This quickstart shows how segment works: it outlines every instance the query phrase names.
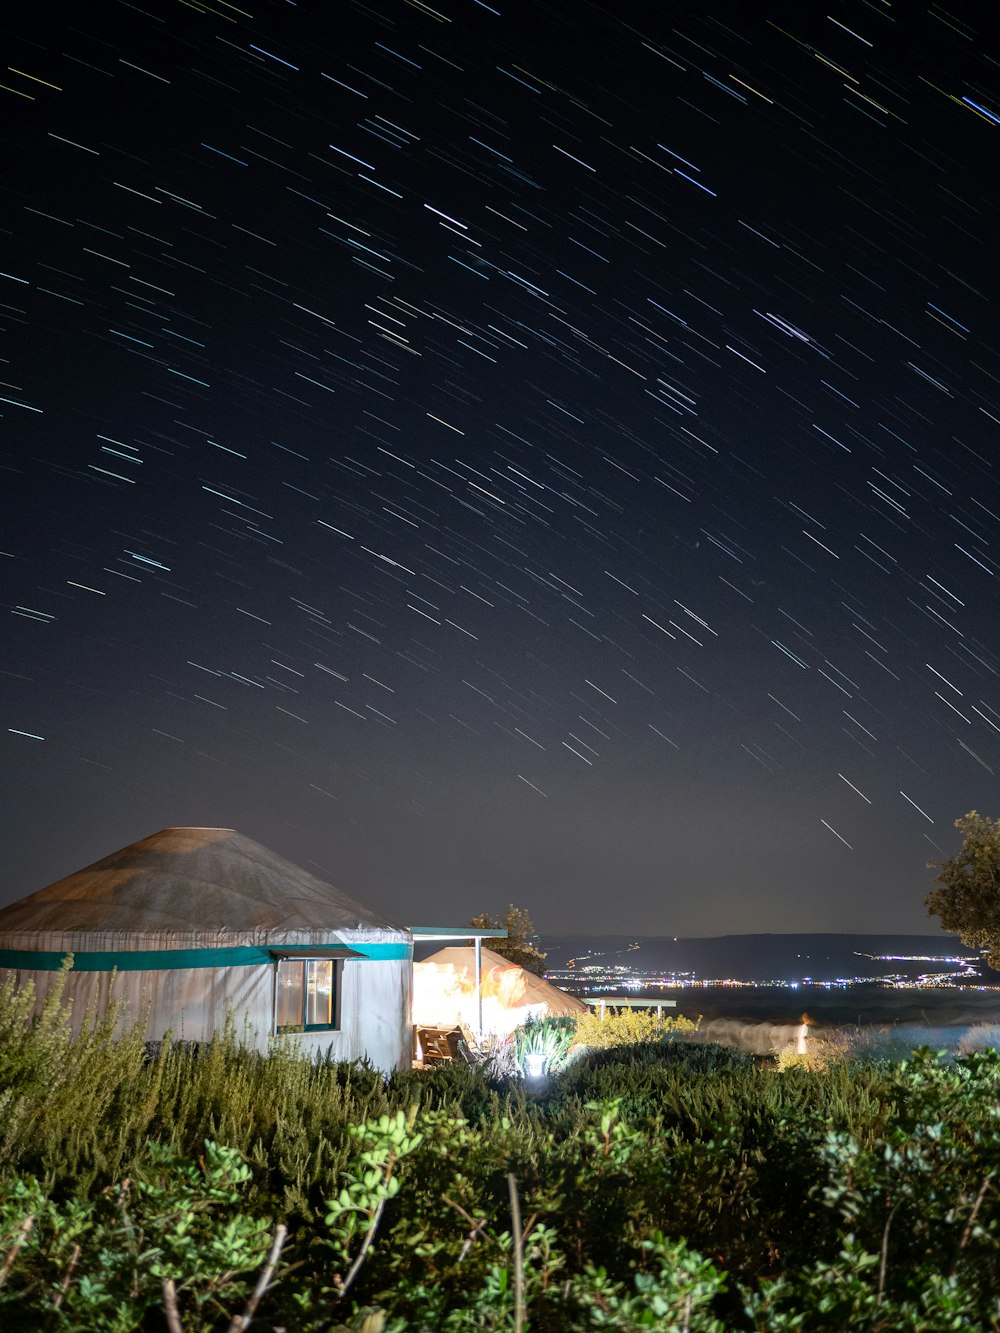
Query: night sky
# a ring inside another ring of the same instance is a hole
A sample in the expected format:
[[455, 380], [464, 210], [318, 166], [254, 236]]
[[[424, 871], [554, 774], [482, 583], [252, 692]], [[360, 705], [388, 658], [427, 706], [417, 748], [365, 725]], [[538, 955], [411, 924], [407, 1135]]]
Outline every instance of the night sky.
[[18, 31], [2, 30], [2, 600], [0, 901], [10, 901], [166, 825], [233, 826], [405, 924], [458, 924], [514, 900], [547, 932], [928, 931], [926, 861], [957, 849], [953, 820], [973, 807], [995, 816], [1000, 743], [997, 235], [1000, 231], [1000, 38], [984, 6], [833, 0], [834, 5], [472, 0], [177, 0], [18, 6]]

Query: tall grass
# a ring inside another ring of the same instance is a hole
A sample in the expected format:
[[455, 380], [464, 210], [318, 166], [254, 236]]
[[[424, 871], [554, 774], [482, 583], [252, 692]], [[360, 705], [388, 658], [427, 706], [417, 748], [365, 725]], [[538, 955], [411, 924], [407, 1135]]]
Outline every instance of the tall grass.
[[411, 1104], [451, 1111], [477, 1121], [506, 1115], [524, 1119], [524, 1094], [516, 1083], [502, 1090], [468, 1067], [444, 1067], [431, 1079], [405, 1070], [388, 1080], [374, 1067], [313, 1058], [292, 1043], [276, 1043], [264, 1054], [248, 1048], [232, 1018], [211, 1042], [195, 1045], [167, 1040], [149, 1046], [143, 1041], [140, 1025], [122, 1028], [122, 1012], [86, 1016], [77, 1037], [72, 1036], [70, 1008], [60, 979], [50, 990], [40, 1013], [36, 1016], [31, 985], [16, 990], [10, 980], [0, 987], [0, 1161], [5, 1169], [28, 1172], [57, 1194], [84, 1196], [130, 1174], [151, 1139], [182, 1155], [197, 1156], [206, 1137], [238, 1150], [254, 1171], [253, 1199], [272, 1202], [293, 1217], [314, 1218], [335, 1186], [350, 1152], [350, 1127]]
[[[402, 1071], [386, 1079], [373, 1067], [312, 1059], [293, 1045], [277, 1044], [264, 1055], [248, 1048], [231, 1019], [213, 1041], [197, 1046], [167, 1040], [147, 1048], [137, 1027], [121, 1029], [121, 1012], [86, 1017], [78, 1036], [72, 1037], [69, 1007], [57, 982], [36, 1018], [30, 985], [18, 990], [9, 982], [0, 988], [0, 1159], [9, 1168], [31, 1172], [49, 1189], [83, 1195], [127, 1174], [152, 1139], [181, 1154], [196, 1155], [206, 1137], [236, 1149], [253, 1168], [256, 1191], [293, 1216], [312, 1217], [337, 1180], [348, 1156], [351, 1126], [414, 1104], [459, 1115], [474, 1125], [510, 1121], [525, 1144], [554, 1126], [570, 1134], [584, 1122], [587, 1103], [618, 1098], [623, 1113], [638, 1124], [651, 1120], [683, 1135], [712, 1137], [722, 1126], [745, 1133], [765, 1121], [804, 1116], [843, 1129], [865, 1143], [882, 1133], [891, 1102], [884, 1073], [835, 1064], [819, 1079], [791, 1068], [778, 1080], [760, 1058], [721, 1047], [663, 1041], [644, 1041], [583, 1052], [540, 1092], [526, 1091], [521, 1083], [456, 1064], [425, 1072]], [[616, 1041], [633, 1034], [614, 1031]]]
[[261, 1189], [278, 1195], [289, 1212], [308, 1212], [334, 1183], [346, 1157], [349, 1126], [390, 1108], [382, 1076], [372, 1068], [313, 1061], [294, 1048], [276, 1046], [264, 1056], [247, 1049], [231, 1021], [213, 1041], [197, 1047], [166, 1040], [149, 1049], [136, 1025], [117, 1037], [121, 1013], [85, 1017], [79, 1036], [72, 1037], [69, 1008], [57, 982], [36, 1018], [31, 986], [16, 990], [10, 982], [0, 988], [0, 1158], [7, 1167], [33, 1173], [49, 1189], [83, 1195], [127, 1174], [151, 1138], [182, 1154], [196, 1154], [207, 1136], [237, 1149], [253, 1167]]

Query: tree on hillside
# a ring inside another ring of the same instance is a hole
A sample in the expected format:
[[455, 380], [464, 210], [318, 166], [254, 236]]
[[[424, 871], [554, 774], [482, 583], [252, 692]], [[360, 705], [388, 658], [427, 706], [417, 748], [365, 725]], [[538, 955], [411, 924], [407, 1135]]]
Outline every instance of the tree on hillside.
[[470, 926], [476, 929], [507, 929], [507, 938], [488, 939], [485, 943], [491, 950], [528, 971], [541, 975], [547, 955], [531, 943], [535, 933], [535, 928], [528, 912], [524, 909], [509, 904], [502, 919], [487, 913], [480, 914], [470, 919]]
[[986, 950], [989, 966], [1000, 969], [1000, 819], [992, 820], [972, 811], [954, 822], [964, 836], [963, 846], [955, 857], [943, 862], [928, 862], [928, 868], [939, 870], [937, 881], [942, 887], [933, 890], [924, 898], [930, 914], [939, 917], [942, 929], [957, 933], [965, 945]]

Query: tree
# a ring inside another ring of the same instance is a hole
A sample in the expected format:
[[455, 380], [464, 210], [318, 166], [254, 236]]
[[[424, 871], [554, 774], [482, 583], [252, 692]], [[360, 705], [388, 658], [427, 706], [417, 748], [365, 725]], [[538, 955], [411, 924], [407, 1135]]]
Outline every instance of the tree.
[[480, 914], [470, 919], [470, 926], [476, 929], [507, 929], [508, 937], [488, 940], [487, 945], [492, 951], [533, 973], [541, 975], [547, 954], [539, 950], [531, 941], [536, 931], [529, 914], [525, 909], [509, 904], [502, 919], [487, 913]]
[[962, 848], [955, 857], [943, 862], [928, 862], [928, 868], [939, 870], [937, 881], [942, 887], [933, 890], [924, 898], [930, 914], [939, 917], [942, 929], [958, 933], [963, 943], [969, 947], [985, 949], [989, 966], [1000, 969], [1000, 819], [992, 820], [972, 811], [954, 822], [964, 836]]

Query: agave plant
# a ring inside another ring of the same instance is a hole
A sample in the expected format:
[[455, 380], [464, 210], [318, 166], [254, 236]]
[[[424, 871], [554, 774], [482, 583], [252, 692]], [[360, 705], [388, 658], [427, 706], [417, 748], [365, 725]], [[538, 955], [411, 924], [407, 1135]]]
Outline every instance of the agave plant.
[[545, 1018], [541, 1019], [530, 1019], [513, 1033], [517, 1067], [522, 1075], [533, 1077], [556, 1071], [568, 1062], [576, 1031], [575, 1019], [570, 1018]]

